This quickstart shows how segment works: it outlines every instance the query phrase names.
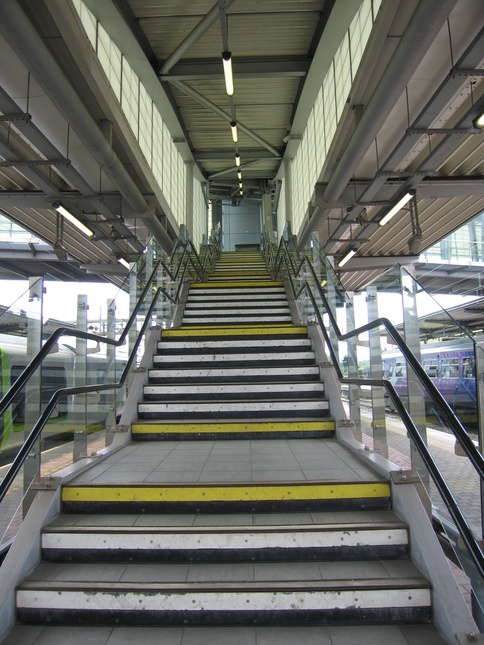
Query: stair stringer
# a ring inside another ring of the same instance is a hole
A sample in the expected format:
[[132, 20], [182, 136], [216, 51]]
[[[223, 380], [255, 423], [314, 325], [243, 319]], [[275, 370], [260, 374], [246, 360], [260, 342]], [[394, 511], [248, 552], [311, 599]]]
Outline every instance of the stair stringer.
[[410, 479], [403, 481], [398, 476], [401, 472], [401, 468], [380, 455], [366, 449], [365, 445], [354, 439], [352, 426], [336, 423], [336, 436], [339, 442], [359, 456], [361, 460], [391, 482], [391, 493], [393, 509], [408, 526], [410, 537], [410, 558], [432, 585], [432, 601], [433, 623], [443, 636], [451, 643], [462, 641], [456, 640], [457, 635], [479, 633], [479, 629], [475, 622], [438, 540], [420, 495], [422, 488], [420, 484], [416, 484]]
[[336, 421], [336, 438], [380, 474], [391, 482], [393, 506], [394, 510], [408, 526], [410, 533], [410, 554], [413, 561], [432, 584], [432, 603], [434, 623], [437, 628], [450, 642], [454, 642], [457, 634], [480, 633], [436, 536], [415, 484], [409, 481], [398, 484], [391, 474], [400, 472], [400, 467], [379, 455], [366, 450], [365, 445], [356, 440], [353, 433], [353, 425], [347, 417], [341, 399], [341, 389], [339, 380], [333, 365], [327, 361], [323, 338], [319, 325], [309, 323], [307, 327], [317, 362], [320, 366], [321, 378], [325, 385], [325, 395], [329, 401], [331, 415]]

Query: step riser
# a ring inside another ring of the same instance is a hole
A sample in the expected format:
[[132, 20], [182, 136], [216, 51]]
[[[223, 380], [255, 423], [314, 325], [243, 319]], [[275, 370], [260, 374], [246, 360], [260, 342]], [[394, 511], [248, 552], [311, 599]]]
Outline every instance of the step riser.
[[263, 342], [259, 340], [245, 340], [235, 339], [229, 340], [221, 339], [217, 341], [200, 339], [194, 340], [189, 339], [183, 342], [174, 340], [168, 342], [162, 341], [158, 342], [157, 349], [160, 354], [173, 353], [177, 351], [184, 350], [199, 353], [203, 351], [213, 353], [215, 350], [218, 353], [231, 353], [248, 351], [261, 353], [286, 351], [311, 351], [311, 344], [309, 339], [278, 339], [276, 340], [268, 339]]
[[250, 323], [256, 321], [260, 324], [268, 324], [287, 323], [291, 322], [291, 316], [278, 316], [274, 315], [268, 316], [247, 316], [249, 315], [232, 316], [226, 315], [228, 316], [198, 317], [194, 316], [193, 318], [184, 316], [182, 319], [182, 325], [188, 325], [227, 324]]
[[229, 367], [255, 368], [270, 367], [310, 366], [314, 366], [314, 355], [310, 352], [295, 352], [291, 354], [282, 354], [278, 353], [268, 354], [208, 354], [196, 356], [194, 355], [180, 354], [167, 356], [159, 355], [153, 357], [153, 366], [159, 368], [163, 367], [167, 368], [198, 367], [202, 369], [208, 366], [220, 368]]
[[[283, 625], [293, 622], [300, 624], [322, 623], [326, 625], [393, 622], [404, 623], [425, 623], [430, 621], [430, 593], [428, 589], [411, 588], [380, 591], [376, 590], [356, 589], [344, 592], [340, 590], [322, 591], [290, 590], [279, 592], [268, 591], [255, 594], [250, 592], [206, 593], [187, 592], [179, 594], [153, 592], [149, 595], [140, 590], [114, 593], [93, 591], [86, 587], [83, 591], [54, 592], [39, 590], [30, 592], [21, 590], [17, 592], [18, 618], [22, 623], [76, 624], [137, 625], [223, 625], [228, 624], [251, 625], [278, 624]], [[36, 602], [34, 608], [28, 607], [35, 597]], [[305, 607], [295, 611], [294, 607]]]
[[349, 527], [340, 531], [325, 531], [322, 526], [318, 531], [306, 531], [275, 529], [271, 532], [237, 532], [229, 528], [212, 531], [198, 532], [192, 531], [172, 533], [153, 530], [147, 533], [141, 529], [125, 532], [84, 530], [79, 532], [75, 529], [64, 532], [46, 531], [42, 537], [42, 556], [44, 560], [66, 562], [218, 562], [258, 562], [359, 560], [364, 559], [402, 559], [408, 557], [408, 536], [405, 528], [385, 529], [366, 529]]
[[283, 431], [271, 433], [269, 437], [266, 431], [256, 432], [205, 432], [201, 433], [191, 432], [180, 432], [152, 433], [148, 432], [132, 434], [132, 441], [179, 441], [190, 440], [197, 441], [216, 440], [220, 439], [225, 440], [270, 439], [319, 439], [332, 438], [335, 434], [335, 429], [330, 430], [312, 431], [299, 432], [301, 431]]
[[149, 370], [149, 383], [185, 384], [202, 382], [207, 383], [240, 383], [272, 382], [276, 380], [287, 382], [308, 382], [319, 381], [319, 367], [309, 366], [301, 368], [290, 368], [285, 366], [283, 374], [279, 369], [262, 368], [258, 369], [239, 369], [225, 370], [221, 369], [177, 370]]
[[248, 384], [244, 385], [220, 384], [215, 387], [209, 385], [179, 386], [175, 387], [150, 385], [144, 387], [144, 400], [171, 401], [202, 400], [211, 401], [224, 399], [235, 400], [233, 399], [248, 400], [270, 398], [278, 398], [291, 399], [323, 397], [324, 393], [324, 387], [322, 383], [302, 384], [293, 384], [289, 387], [278, 384], [262, 384], [256, 385]]
[[270, 401], [258, 400], [257, 403], [241, 401], [197, 403], [138, 403], [138, 414], [140, 419], [172, 420], [177, 419], [187, 420], [194, 419], [261, 419], [274, 418], [278, 419], [319, 418], [329, 416], [329, 404], [325, 401]]

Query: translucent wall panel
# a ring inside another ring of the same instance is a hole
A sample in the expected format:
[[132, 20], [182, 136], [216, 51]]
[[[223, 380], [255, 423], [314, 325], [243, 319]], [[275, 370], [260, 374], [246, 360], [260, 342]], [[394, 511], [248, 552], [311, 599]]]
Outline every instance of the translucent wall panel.
[[336, 112], [338, 122], [343, 111], [348, 96], [350, 91], [352, 82], [351, 73], [349, 38], [345, 38], [342, 42], [338, 50], [334, 60], [335, 82]]
[[197, 179], [193, 179], [193, 229], [192, 234], [195, 246], [199, 248], [203, 238], [203, 235], [207, 233], [210, 235], [211, 231], [207, 231], [207, 209], [202, 184]]
[[98, 38], [97, 51], [98, 57], [115, 95], [119, 102], [121, 98], [121, 76], [122, 70], [121, 53], [102, 26], [98, 24]]
[[[74, 0], [74, 5], [109, 82], [120, 104], [129, 124], [152, 171], [155, 180], [159, 185], [170, 208], [177, 222], [182, 224], [186, 219], [186, 169], [184, 161], [174, 143], [171, 135], [149, 93], [117, 46], [111, 39], [107, 32], [81, 0]], [[203, 221], [206, 228], [206, 216]]]
[[317, 97], [314, 107], [314, 118], [315, 140], [316, 171], [316, 177], [318, 177], [319, 169], [323, 166], [326, 155], [324, 124], [322, 89], [321, 89]]
[[353, 74], [355, 74], [363, 55], [364, 49], [367, 43], [372, 27], [372, 11], [371, 0], [364, 0], [359, 12], [356, 15], [350, 26], [350, 43], [351, 57], [353, 69]]
[[170, 133], [165, 123], [163, 123], [163, 177], [162, 190], [169, 204], [171, 201], [171, 147], [172, 141]]
[[163, 155], [163, 122], [158, 110], [154, 105], [153, 110], [153, 144], [152, 167], [154, 177], [159, 186], [162, 187], [162, 177]]
[[286, 202], [285, 195], [286, 183], [283, 178], [280, 192], [280, 196], [277, 211], [277, 239], [279, 239], [283, 232], [285, 227], [286, 221]]
[[73, 0], [73, 3], [79, 15], [85, 31], [94, 50], [96, 51], [97, 43], [97, 22], [95, 17], [92, 13], [87, 7], [81, 0]]
[[122, 89], [121, 106], [128, 120], [130, 126], [137, 140], [139, 135], [138, 128], [139, 106], [139, 79], [125, 58], [123, 58], [122, 83]]
[[331, 65], [325, 77], [323, 84], [324, 116], [324, 125], [326, 141], [331, 142], [335, 133], [337, 124], [334, 79], [334, 70], [333, 65]]
[[140, 84], [139, 124], [139, 143], [144, 156], [151, 168], [152, 166], [152, 124], [153, 120], [152, 107], [152, 101], [148, 93], [142, 84]]

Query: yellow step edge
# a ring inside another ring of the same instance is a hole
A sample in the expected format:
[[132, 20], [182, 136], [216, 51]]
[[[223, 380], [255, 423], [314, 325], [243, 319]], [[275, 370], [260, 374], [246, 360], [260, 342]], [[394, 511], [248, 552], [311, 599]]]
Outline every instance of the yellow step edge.
[[256, 333], [260, 335], [297, 334], [307, 334], [307, 328], [290, 326], [286, 327], [282, 326], [273, 327], [269, 326], [266, 328], [259, 325], [255, 325], [250, 327], [230, 326], [219, 327], [213, 326], [194, 326], [184, 327], [174, 330], [163, 330], [161, 338], [174, 337], [205, 336], [235, 336], [252, 335]]
[[196, 485], [171, 484], [132, 485], [128, 484], [80, 485], [65, 485], [62, 490], [62, 502], [69, 502], [176, 502], [224, 502], [257, 501], [341, 500], [356, 498], [372, 499], [379, 498], [387, 498], [391, 495], [389, 483], [379, 482], [356, 482], [346, 483], [324, 482], [296, 483], [264, 484], [253, 483], [233, 485], [221, 484]]
[[201, 434], [218, 432], [223, 433], [249, 433], [262, 432], [266, 433], [283, 432], [301, 432], [334, 430], [334, 421], [331, 420], [327, 421], [301, 422], [267, 422], [245, 423], [241, 422], [235, 423], [166, 423], [162, 424], [158, 423], [132, 423], [132, 434], [150, 433], [152, 434], [185, 433], [197, 433]]
[[189, 288], [211, 288], [234, 287], [247, 287], [256, 288], [260, 286], [266, 287], [269, 286], [279, 287], [283, 286], [283, 282], [279, 281], [263, 280], [259, 281], [230, 281], [198, 282], [192, 282]]

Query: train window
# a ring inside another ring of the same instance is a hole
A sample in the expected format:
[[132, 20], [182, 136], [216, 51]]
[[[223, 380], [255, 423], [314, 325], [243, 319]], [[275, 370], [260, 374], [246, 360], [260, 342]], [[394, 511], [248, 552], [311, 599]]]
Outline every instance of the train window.
[[406, 366], [404, 362], [396, 362], [395, 367], [395, 377], [405, 377], [406, 375]]
[[441, 359], [441, 378], [458, 378], [459, 374], [459, 358], [449, 358], [447, 359]]
[[464, 357], [462, 363], [462, 378], [475, 378], [475, 366], [474, 357]]
[[423, 366], [426, 373], [430, 378], [437, 378], [438, 374], [438, 359], [429, 359], [423, 361]]
[[389, 363], [387, 369], [388, 378], [391, 378], [393, 375], [394, 369], [394, 365], [393, 363]]
[[[42, 366], [42, 382], [41, 401], [43, 405], [47, 404], [51, 397], [58, 389], [67, 387], [66, 371], [64, 367], [58, 366]], [[16, 423], [19, 424], [25, 422], [25, 385], [14, 399], [13, 403], [14, 417]], [[25, 367], [18, 365], [13, 365], [11, 369], [11, 385], [15, 382]]]

